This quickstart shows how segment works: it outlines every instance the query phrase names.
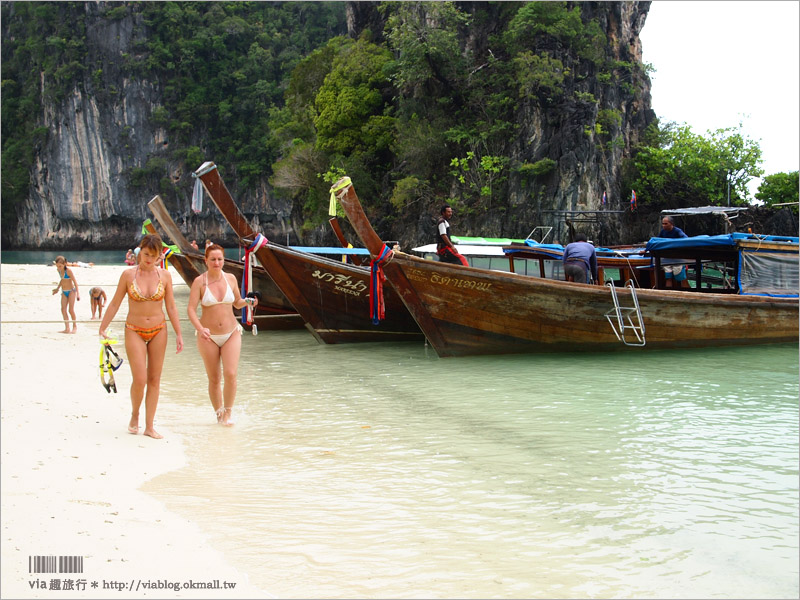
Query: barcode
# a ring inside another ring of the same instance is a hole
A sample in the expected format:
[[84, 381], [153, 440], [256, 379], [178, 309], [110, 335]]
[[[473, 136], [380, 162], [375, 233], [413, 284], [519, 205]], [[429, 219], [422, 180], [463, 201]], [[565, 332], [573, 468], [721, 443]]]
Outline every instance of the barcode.
[[29, 573], [83, 573], [83, 556], [52, 556], [37, 555], [35, 556], [29, 556]]

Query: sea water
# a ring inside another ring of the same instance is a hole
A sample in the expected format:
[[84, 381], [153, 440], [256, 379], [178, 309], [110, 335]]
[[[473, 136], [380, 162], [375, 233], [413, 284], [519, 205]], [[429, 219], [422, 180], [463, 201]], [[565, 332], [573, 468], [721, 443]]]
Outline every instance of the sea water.
[[[185, 352], [167, 357], [157, 422], [184, 436], [188, 464], [143, 486], [172, 510], [197, 522], [219, 549], [259, 587], [279, 597], [373, 598], [525, 598], [624, 597], [782, 598], [798, 596], [798, 346], [793, 345], [677, 351], [503, 356], [440, 359], [423, 343], [320, 345], [306, 330], [244, 334], [233, 428], [218, 427], [206, 393], [207, 379], [192, 336], [187, 335]], [[183, 315], [186, 289], [175, 290]]]

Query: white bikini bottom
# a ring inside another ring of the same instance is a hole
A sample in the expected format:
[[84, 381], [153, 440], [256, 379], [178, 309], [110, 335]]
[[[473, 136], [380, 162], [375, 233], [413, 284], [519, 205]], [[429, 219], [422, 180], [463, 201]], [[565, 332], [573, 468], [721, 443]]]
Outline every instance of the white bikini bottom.
[[217, 346], [221, 348], [228, 340], [234, 333], [238, 331], [241, 335], [243, 331], [242, 326], [237, 324], [236, 328], [230, 332], [225, 334], [210, 334], [210, 339], [217, 344]]

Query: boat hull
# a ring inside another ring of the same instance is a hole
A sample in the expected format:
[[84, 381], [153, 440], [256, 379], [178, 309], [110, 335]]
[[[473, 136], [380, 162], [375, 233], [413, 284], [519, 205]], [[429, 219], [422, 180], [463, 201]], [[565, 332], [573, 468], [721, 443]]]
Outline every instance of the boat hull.
[[[610, 287], [550, 280], [425, 260], [396, 251], [388, 251], [383, 267], [387, 280], [396, 291], [440, 357], [454, 356], [546, 352], [606, 351], [687, 348], [796, 342], [798, 338], [798, 299], [650, 289], [636, 289], [644, 327], [644, 345], [628, 345], [619, 339], [607, 315], [616, 308]], [[373, 256], [380, 256], [385, 248], [365, 215], [352, 185], [339, 185], [337, 196], [358, 235]], [[628, 288], [616, 290], [620, 307], [634, 307], [632, 293]], [[626, 340], [634, 343], [639, 341], [627, 330]]]
[[[353, 265], [268, 242], [254, 250], [259, 261], [274, 282], [304, 320], [308, 328], [318, 341], [329, 344], [360, 342], [395, 341], [411, 341], [425, 339], [413, 318], [397, 295], [387, 288], [384, 300], [388, 317], [377, 324], [373, 324], [370, 317], [370, 272], [368, 268]], [[196, 172], [207, 192], [238, 236], [250, 247], [257, 235], [233, 200], [214, 164], [207, 161]]]
[[257, 255], [267, 271], [306, 322], [308, 328], [319, 341], [329, 344], [386, 341], [412, 341], [424, 339], [419, 327], [398, 296], [389, 289], [384, 295], [387, 318], [374, 325], [370, 318], [369, 305], [370, 273], [368, 269], [290, 249], [269, 243], [257, 251]]
[[[439, 356], [548, 352], [613, 351], [643, 348], [624, 344], [617, 338], [606, 315], [614, 306], [610, 288], [602, 286], [570, 283], [490, 272], [421, 260], [395, 252], [392, 262], [384, 267], [389, 283], [408, 281], [414, 283], [400, 297], [408, 299], [407, 306], [419, 321], [430, 321], [425, 332]], [[636, 292], [645, 328], [646, 349], [662, 349], [761, 344], [791, 342], [798, 340], [798, 300], [639, 289]], [[617, 294], [621, 306], [634, 306], [629, 291], [618, 289]]]

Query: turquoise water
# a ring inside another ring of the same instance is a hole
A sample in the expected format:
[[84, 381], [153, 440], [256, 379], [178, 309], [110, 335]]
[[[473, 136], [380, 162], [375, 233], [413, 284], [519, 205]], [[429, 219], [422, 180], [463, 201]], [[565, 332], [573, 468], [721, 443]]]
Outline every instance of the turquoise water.
[[[440, 359], [422, 343], [321, 346], [304, 330], [245, 334], [234, 428], [217, 427], [205, 390], [206, 377], [192, 338], [181, 355], [168, 355], [158, 422], [185, 437], [188, 465], [144, 486], [171, 509], [196, 521], [235, 565], [249, 574], [251, 582], [280, 597], [482, 598], [665, 597], [744, 598], [798, 597], [798, 350], [797, 345], [614, 355], [554, 355]], [[116, 377], [125, 390], [129, 373]]]

